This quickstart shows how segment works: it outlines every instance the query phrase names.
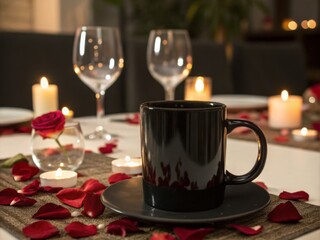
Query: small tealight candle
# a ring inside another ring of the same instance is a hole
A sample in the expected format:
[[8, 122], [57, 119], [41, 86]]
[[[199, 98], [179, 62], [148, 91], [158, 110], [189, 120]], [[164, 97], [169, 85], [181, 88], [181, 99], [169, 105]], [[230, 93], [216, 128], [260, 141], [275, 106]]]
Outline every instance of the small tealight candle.
[[269, 127], [277, 129], [288, 128], [290, 129], [302, 126], [301, 125], [302, 105], [302, 96], [297, 96], [289, 95], [288, 91], [283, 90], [281, 95], [273, 96], [269, 97], [268, 102], [268, 107]]
[[72, 118], [74, 114], [74, 112], [68, 108], [67, 107], [63, 107], [61, 111], [62, 111], [63, 115], [67, 118]]
[[211, 79], [208, 77], [197, 76], [199, 77], [191, 77], [186, 80], [185, 87], [185, 100], [210, 101], [211, 97]]
[[117, 159], [112, 161], [112, 172], [117, 173], [122, 172], [120, 173], [125, 173], [131, 175], [140, 174], [142, 171], [142, 162], [141, 158], [132, 158], [129, 156], [127, 156], [123, 159]]
[[299, 141], [311, 141], [316, 139], [318, 135], [318, 133], [317, 131], [312, 129], [308, 129], [305, 127], [301, 128], [303, 129], [296, 129], [292, 130], [292, 135], [294, 140]]
[[57, 85], [49, 84], [49, 83], [46, 77], [42, 77], [40, 81], [40, 84], [34, 84], [32, 87], [33, 108], [34, 112], [34, 116], [36, 117], [48, 112], [57, 110], [58, 108], [58, 89]]
[[75, 186], [77, 183], [77, 173], [73, 171], [65, 170], [61, 170], [63, 169], [59, 168], [55, 171], [51, 171], [47, 172], [41, 174], [40, 177], [41, 186], [60, 187], [67, 188]]

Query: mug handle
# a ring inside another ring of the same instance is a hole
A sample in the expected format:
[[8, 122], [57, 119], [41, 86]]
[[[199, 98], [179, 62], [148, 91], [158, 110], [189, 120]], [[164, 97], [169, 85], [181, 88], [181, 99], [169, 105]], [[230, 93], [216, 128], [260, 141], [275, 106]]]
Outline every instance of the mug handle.
[[267, 144], [266, 139], [261, 129], [255, 124], [251, 122], [246, 120], [232, 119], [227, 119], [226, 122], [227, 134], [231, 133], [235, 128], [240, 127], [246, 127], [250, 129], [255, 133], [258, 138], [257, 137], [258, 147], [258, 152], [256, 161], [253, 167], [248, 173], [241, 175], [235, 175], [231, 173], [228, 171], [226, 171], [225, 178], [225, 183], [234, 185], [239, 184], [243, 184], [251, 181], [258, 177], [259, 175], [262, 171], [264, 167], [266, 161], [267, 153]]

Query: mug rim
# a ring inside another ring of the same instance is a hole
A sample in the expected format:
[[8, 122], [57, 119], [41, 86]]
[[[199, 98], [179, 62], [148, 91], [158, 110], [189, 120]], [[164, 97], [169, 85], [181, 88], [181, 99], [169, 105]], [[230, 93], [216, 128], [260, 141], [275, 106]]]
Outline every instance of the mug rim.
[[[191, 111], [189, 110], [195, 111], [212, 110], [221, 109], [225, 109], [226, 105], [222, 103], [218, 102], [210, 101], [200, 101], [180, 100], [160, 100], [158, 101], [150, 101], [144, 102], [140, 105], [140, 109], [144, 109], [145, 108], [151, 110], [155, 109], [153, 110], [183, 111]], [[175, 107], [174, 104], [192, 104], [197, 105], [194, 107]], [[165, 106], [167, 104], [171, 104], [171, 107]]]

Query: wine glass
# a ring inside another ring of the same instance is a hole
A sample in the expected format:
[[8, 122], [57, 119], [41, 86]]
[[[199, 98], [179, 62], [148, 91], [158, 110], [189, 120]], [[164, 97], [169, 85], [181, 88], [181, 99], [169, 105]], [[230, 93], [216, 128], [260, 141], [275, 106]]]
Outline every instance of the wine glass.
[[189, 35], [186, 30], [179, 30], [165, 29], [163, 30], [152, 30], [149, 35], [147, 50], [147, 63], [149, 71], [154, 78], [164, 87], [166, 100], [174, 100], [174, 94], [176, 86], [188, 76], [192, 67], [192, 58], [191, 45]]
[[102, 125], [101, 120], [104, 115], [104, 101], [105, 91], [116, 81], [120, 74], [124, 65], [122, 49], [119, 31], [117, 28], [107, 27], [93, 27], [84, 26], [77, 28], [74, 41], [73, 58], [74, 71], [79, 77], [89, 88], [95, 92], [97, 104], [97, 126], [94, 132], [84, 136], [88, 139], [104, 139], [109, 140], [114, 136], [106, 131]]

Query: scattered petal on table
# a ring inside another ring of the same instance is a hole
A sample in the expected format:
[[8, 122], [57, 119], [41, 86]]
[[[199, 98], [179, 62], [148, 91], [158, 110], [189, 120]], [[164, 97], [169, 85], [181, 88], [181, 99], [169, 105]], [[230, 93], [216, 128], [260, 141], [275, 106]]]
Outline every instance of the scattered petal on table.
[[254, 182], [254, 183], [263, 188], [266, 190], [268, 189], [268, 188], [265, 183], [260, 181], [258, 181]]
[[105, 154], [112, 153], [114, 148], [116, 148], [117, 145], [113, 143], [107, 143], [103, 146], [98, 148], [99, 152], [103, 154]]
[[299, 213], [295, 206], [289, 201], [288, 201], [284, 203], [281, 203], [272, 210], [268, 215], [268, 220], [269, 220], [273, 222], [283, 223], [286, 222], [296, 222], [302, 219], [303, 218]]
[[42, 192], [52, 193], [56, 193], [63, 189], [62, 187], [55, 187], [47, 186], [43, 186], [39, 188], [39, 191]]
[[124, 173], [114, 173], [116, 174], [112, 174], [108, 179], [108, 180], [110, 184], [114, 184], [115, 183], [126, 179], [130, 179], [131, 177], [128, 175]]
[[274, 141], [280, 143], [284, 143], [289, 141], [289, 138], [286, 136], [279, 135], [279, 136], [274, 137]]
[[179, 240], [193, 240], [198, 239], [196, 240], [201, 240], [207, 235], [214, 231], [214, 228], [204, 228], [192, 229], [177, 227], [172, 230], [176, 233], [175, 234], [179, 237]]
[[258, 225], [254, 227], [250, 227], [242, 225], [233, 224], [229, 224], [226, 226], [233, 228], [246, 235], [254, 235], [258, 234], [263, 231], [263, 227], [262, 225]]
[[127, 116], [126, 118], [126, 122], [130, 124], [134, 124], [136, 125], [140, 124], [140, 114], [138, 113], [136, 113], [131, 116]]
[[18, 189], [18, 193], [20, 193], [24, 195], [30, 196], [33, 195], [38, 192], [38, 191], [40, 187], [40, 181], [37, 179], [35, 180], [28, 185], [23, 188], [19, 190]]
[[106, 189], [106, 186], [101, 183], [96, 179], [89, 179], [79, 188], [81, 189], [85, 192], [98, 192], [102, 190]]
[[70, 218], [71, 216], [71, 215], [70, 211], [62, 206], [51, 203], [46, 203], [46, 204], [39, 208], [39, 210], [32, 216], [33, 218], [42, 219], [61, 219]]
[[299, 191], [291, 193], [289, 192], [284, 191], [279, 194], [279, 198], [287, 200], [303, 200], [308, 201], [309, 199], [309, 194], [304, 191]]
[[74, 238], [79, 238], [91, 236], [96, 234], [97, 232], [97, 227], [94, 225], [87, 225], [80, 222], [73, 222], [69, 224], [64, 228], [68, 235]]
[[172, 235], [166, 232], [154, 232], [152, 236], [151, 236], [149, 240], [175, 240], [176, 238]]
[[14, 198], [10, 204], [12, 206], [33, 206], [37, 201], [34, 199], [30, 199], [32, 198], [25, 197], [22, 195], [19, 197]]
[[28, 162], [24, 161], [20, 161], [20, 162], [15, 163], [12, 168], [12, 174], [13, 176], [15, 181], [25, 181], [30, 179], [34, 176], [39, 172], [39, 169], [35, 167], [29, 165]]
[[107, 229], [107, 233], [114, 235], [118, 235], [124, 237], [126, 236], [127, 232], [141, 232], [142, 230], [137, 227], [138, 222], [127, 218], [121, 218], [123, 219], [116, 220], [108, 224]]
[[84, 209], [82, 212], [83, 215], [93, 218], [95, 218], [101, 215], [104, 211], [105, 207], [102, 203], [100, 197], [100, 195], [94, 193], [88, 192], [85, 199], [84, 200]]
[[18, 193], [15, 189], [9, 188], [7, 188], [0, 191], [0, 205], [10, 205], [13, 199], [15, 199], [17, 197], [23, 196], [22, 195]]
[[83, 202], [86, 196], [86, 194], [83, 190], [76, 188], [65, 188], [67, 189], [63, 189], [56, 194], [56, 195], [61, 202], [67, 205], [77, 208], [81, 208], [83, 204]]
[[22, 230], [25, 236], [26, 236], [32, 239], [46, 239], [54, 236], [59, 235], [59, 230], [53, 225], [49, 222], [47, 221], [42, 220], [35, 222], [23, 228]]

